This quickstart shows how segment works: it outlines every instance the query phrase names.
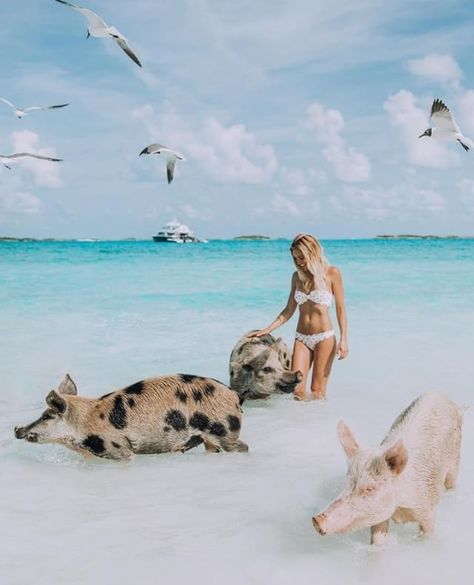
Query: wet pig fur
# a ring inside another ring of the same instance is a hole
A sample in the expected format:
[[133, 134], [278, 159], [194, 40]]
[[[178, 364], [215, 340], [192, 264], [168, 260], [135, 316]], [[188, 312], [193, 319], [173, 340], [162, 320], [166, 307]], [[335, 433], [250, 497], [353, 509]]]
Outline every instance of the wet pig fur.
[[261, 337], [249, 337], [246, 333], [239, 340], [233, 349], [230, 358], [229, 368], [230, 380], [230, 387], [240, 395], [242, 401], [246, 399], [252, 399], [267, 398], [277, 393], [292, 393], [302, 378], [302, 373], [290, 371], [291, 357], [291, 352], [281, 338], [275, 339], [272, 335], [268, 334]]
[[14, 431], [17, 438], [36, 443], [57, 443], [82, 453], [117, 460], [130, 458], [134, 454], [148, 454], [178, 451], [184, 452], [202, 443], [207, 451], [247, 451], [248, 447], [239, 437], [241, 426], [241, 412], [238, 395], [219, 381], [205, 377], [183, 374], [177, 374], [146, 379], [96, 399], [78, 396], [76, 385], [67, 374], [57, 391], [53, 390], [46, 397], [47, 408], [37, 420], [23, 427], [16, 427]]
[[361, 449], [349, 428], [341, 421], [338, 426], [338, 435], [347, 457], [348, 467], [345, 489], [323, 512], [313, 518], [313, 525], [320, 534], [331, 534], [348, 532], [366, 527], [371, 529], [371, 543], [381, 543], [388, 532], [390, 519], [397, 523], [414, 522], [418, 524], [422, 534], [429, 534], [433, 530], [437, 503], [444, 488], [453, 488], [458, 474], [462, 428], [462, 409], [441, 393], [429, 393], [420, 396], [399, 415], [379, 447], [368, 449]]

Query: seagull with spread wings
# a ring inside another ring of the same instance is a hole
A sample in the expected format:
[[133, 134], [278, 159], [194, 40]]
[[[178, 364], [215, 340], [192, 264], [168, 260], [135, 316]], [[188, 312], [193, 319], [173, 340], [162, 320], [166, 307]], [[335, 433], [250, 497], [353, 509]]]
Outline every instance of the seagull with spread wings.
[[184, 161], [186, 160], [182, 154], [167, 147], [157, 143], [153, 143], [146, 147], [140, 152], [140, 156], [144, 154], [162, 154], [166, 156], [167, 162], [167, 179], [169, 184], [173, 179], [174, 171], [176, 160], [180, 160]]
[[6, 104], [11, 107], [15, 115], [20, 119], [25, 116], [30, 112], [36, 110], [48, 110], [61, 108], [65, 107], [69, 105], [68, 103], [64, 104], [55, 105], [49, 106], [33, 106], [26, 108], [20, 108], [16, 106], [8, 100], [6, 98], [0, 97], [0, 101], [4, 102]]
[[106, 38], [112, 38], [117, 44], [138, 66], [142, 67], [142, 66], [138, 58], [128, 45], [128, 41], [115, 27], [107, 25], [99, 16], [90, 9], [73, 4], [64, 0], [56, 0], [56, 1], [72, 8], [84, 16], [88, 20], [87, 38], [91, 37]]
[[0, 163], [7, 168], [11, 169], [10, 164], [17, 162], [20, 158], [28, 157], [55, 162], [61, 162], [63, 159], [56, 158], [38, 155], [31, 153], [23, 152], [21, 153], [17, 153], [10, 155], [0, 155]]
[[435, 99], [433, 102], [430, 115], [431, 120], [434, 122], [435, 127], [426, 129], [423, 134], [420, 135], [419, 138], [426, 136], [438, 140], [447, 140], [456, 141], [460, 143], [464, 150], [468, 151], [474, 144], [470, 139], [466, 137], [461, 133], [452, 113], [446, 105], [439, 99]]

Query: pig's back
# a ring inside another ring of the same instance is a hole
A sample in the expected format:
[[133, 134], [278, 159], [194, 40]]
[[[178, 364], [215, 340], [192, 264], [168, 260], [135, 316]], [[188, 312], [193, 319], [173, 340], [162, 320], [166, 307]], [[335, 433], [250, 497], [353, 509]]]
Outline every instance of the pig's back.
[[240, 411], [238, 395], [221, 382], [210, 378], [185, 374], [172, 375], [149, 378], [134, 384], [119, 391], [128, 397], [134, 397], [135, 405], [139, 410], [156, 411], [164, 411], [177, 408], [187, 413], [193, 412], [197, 409], [208, 411], [236, 410]]
[[414, 442], [415, 444], [420, 436], [435, 442], [442, 442], [452, 433], [453, 429], [462, 424], [461, 412], [458, 406], [442, 393], [432, 392], [421, 395], [416, 399], [396, 418], [382, 444], [394, 443], [398, 438], [403, 438], [407, 447]]
[[435, 392], [431, 392], [420, 396], [397, 417], [381, 445], [391, 445], [401, 438], [408, 451], [407, 476], [414, 474], [419, 481], [429, 480], [432, 484], [442, 480], [459, 453], [462, 422], [462, 416], [461, 409], [445, 395]]

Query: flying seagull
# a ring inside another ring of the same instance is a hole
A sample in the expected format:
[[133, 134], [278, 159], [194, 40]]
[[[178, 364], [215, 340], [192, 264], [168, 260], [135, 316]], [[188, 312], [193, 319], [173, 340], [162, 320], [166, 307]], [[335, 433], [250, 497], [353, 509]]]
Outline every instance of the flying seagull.
[[128, 41], [114, 26], [109, 26], [96, 14], [90, 9], [75, 5], [64, 0], [55, 0], [58, 2], [68, 6], [74, 9], [83, 15], [88, 20], [87, 39], [89, 36], [103, 38], [112, 38], [118, 45], [138, 66], [142, 67], [140, 61], [128, 45]]
[[14, 163], [18, 159], [26, 157], [32, 157], [38, 159], [56, 162], [62, 161], [63, 159], [56, 158], [44, 156], [39, 155], [25, 152], [20, 153], [16, 153], [11, 155], [0, 155], [0, 163], [7, 168], [10, 169], [12, 168], [8, 165]]
[[36, 110], [45, 110], [56, 109], [65, 107], [69, 105], [68, 103], [64, 104], [55, 105], [49, 106], [34, 106], [26, 108], [19, 108], [12, 103], [8, 100], [6, 98], [0, 97], [0, 101], [4, 102], [6, 104], [11, 107], [17, 117], [20, 119], [28, 114], [28, 112]]
[[447, 106], [439, 99], [435, 99], [432, 104], [430, 116], [436, 127], [426, 129], [423, 134], [420, 135], [419, 138], [427, 136], [437, 140], [445, 140], [458, 141], [466, 152], [473, 146], [473, 142], [462, 134], [455, 120], [453, 115]]
[[167, 160], [167, 179], [169, 184], [173, 180], [173, 176], [175, 164], [177, 159], [184, 161], [186, 160], [182, 154], [178, 152], [164, 146], [160, 144], [153, 143], [146, 147], [140, 152], [140, 156], [144, 154], [162, 154], [166, 156]]

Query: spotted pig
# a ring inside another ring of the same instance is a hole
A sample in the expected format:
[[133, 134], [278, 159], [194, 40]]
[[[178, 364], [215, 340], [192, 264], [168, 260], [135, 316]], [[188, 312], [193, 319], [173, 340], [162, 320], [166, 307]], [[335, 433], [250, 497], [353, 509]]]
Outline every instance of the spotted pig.
[[134, 454], [149, 454], [180, 451], [184, 452], [203, 443], [206, 451], [247, 451], [248, 447], [239, 437], [241, 426], [241, 412], [238, 395], [219, 381], [209, 378], [184, 374], [177, 374], [146, 379], [105, 395], [97, 399], [78, 396], [76, 385], [68, 374], [64, 379], [57, 390], [52, 390], [46, 397], [47, 408], [37, 420], [23, 427], [15, 427], [15, 437], [35, 443], [57, 443], [80, 452], [114, 460], [127, 459]]
[[232, 352], [229, 365], [230, 387], [238, 393], [242, 401], [248, 399], [267, 398], [276, 393], [291, 393], [302, 379], [302, 375], [299, 371], [295, 372], [290, 371], [291, 357], [291, 352], [281, 338], [275, 339], [272, 335], [268, 334], [261, 337], [250, 337], [246, 334], [239, 339]]

